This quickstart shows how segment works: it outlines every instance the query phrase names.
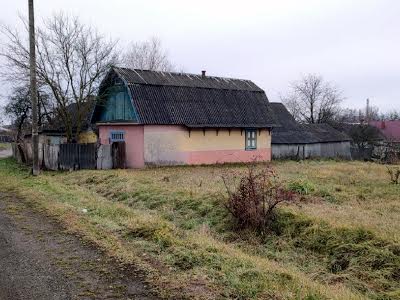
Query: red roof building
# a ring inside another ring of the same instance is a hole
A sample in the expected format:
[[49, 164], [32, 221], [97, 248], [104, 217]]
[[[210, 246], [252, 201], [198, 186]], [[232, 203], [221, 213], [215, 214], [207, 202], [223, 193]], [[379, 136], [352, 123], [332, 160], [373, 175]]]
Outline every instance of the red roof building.
[[377, 127], [388, 141], [399, 142], [400, 144], [400, 120], [395, 120], [391, 121], [385, 120], [387, 121], [371, 121], [368, 123], [372, 126]]

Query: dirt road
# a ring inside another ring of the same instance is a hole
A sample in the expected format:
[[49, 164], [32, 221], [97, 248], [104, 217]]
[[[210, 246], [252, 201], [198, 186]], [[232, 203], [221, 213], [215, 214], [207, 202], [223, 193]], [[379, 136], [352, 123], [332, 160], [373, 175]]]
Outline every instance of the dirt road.
[[141, 275], [130, 267], [123, 266], [108, 258], [93, 247], [85, 244], [82, 240], [65, 232], [60, 226], [41, 213], [36, 213], [21, 200], [12, 195], [0, 193], [0, 300], [41, 299], [136, 299], [157, 299], [146, 285]]
[[0, 158], [4, 158], [12, 156], [12, 150], [10, 147], [9, 149], [1, 150], [0, 151]]

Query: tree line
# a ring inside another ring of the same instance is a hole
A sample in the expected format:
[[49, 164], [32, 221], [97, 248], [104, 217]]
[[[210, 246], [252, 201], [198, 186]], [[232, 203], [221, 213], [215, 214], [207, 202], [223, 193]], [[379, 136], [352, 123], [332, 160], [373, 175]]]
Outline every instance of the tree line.
[[324, 80], [321, 75], [313, 74], [307, 74], [297, 81], [291, 82], [289, 92], [285, 95], [281, 96], [281, 100], [297, 121], [303, 123], [326, 123], [330, 124], [341, 123], [347, 123], [354, 124], [366, 122], [369, 120], [400, 120], [400, 111], [393, 110], [386, 113], [380, 113], [378, 106], [372, 106], [362, 109], [343, 108], [342, 104], [345, 99], [341, 90], [333, 84]]

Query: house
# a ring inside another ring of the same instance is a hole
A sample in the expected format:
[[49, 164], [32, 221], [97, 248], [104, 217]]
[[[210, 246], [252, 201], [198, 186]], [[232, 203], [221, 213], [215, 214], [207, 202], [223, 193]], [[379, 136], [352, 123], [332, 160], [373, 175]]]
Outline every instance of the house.
[[146, 165], [172, 165], [225, 163], [230, 162], [269, 161], [271, 157], [271, 130], [275, 123], [265, 92], [251, 81], [207, 76], [204, 71], [201, 75], [120, 68], [112, 68], [101, 84], [97, 104], [91, 121], [98, 126], [100, 143], [107, 144], [124, 141], [126, 149], [126, 166], [132, 168], [140, 168]]
[[274, 128], [272, 135], [272, 157], [277, 159], [288, 158], [296, 158], [300, 159], [313, 158], [333, 158], [338, 157], [347, 159], [351, 158], [350, 146], [351, 138], [345, 134], [335, 129], [327, 124], [301, 124], [297, 122], [282, 103], [270, 103], [271, 108], [277, 121], [282, 126]]
[[[60, 116], [51, 118], [50, 122], [42, 126], [39, 130], [39, 144], [50, 144], [55, 145], [67, 143], [66, 128]], [[97, 142], [97, 135], [95, 126], [91, 123], [91, 119], [95, 105], [95, 98], [91, 97], [90, 101], [83, 102], [83, 108], [79, 109], [84, 116], [80, 122], [80, 132], [76, 140], [77, 143], [84, 144]], [[68, 114], [71, 118], [71, 123], [73, 126], [72, 131], [76, 135], [78, 122], [78, 109], [76, 103], [72, 103], [66, 107]], [[30, 143], [31, 137], [31, 133], [25, 134], [25, 142]]]
[[400, 120], [384, 120], [380, 121], [370, 121], [369, 124], [370, 125], [375, 127], [378, 128], [383, 136], [387, 141], [400, 144]]
[[0, 126], [0, 143], [11, 143], [14, 139], [14, 132], [10, 129], [9, 128]]
[[373, 155], [378, 158], [384, 161], [389, 162], [396, 162], [400, 161], [400, 120], [383, 120], [381, 121], [370, 121], [369, 124], [371, 126], [378, 129], [382, 137], [382, 141], [374, 148]]

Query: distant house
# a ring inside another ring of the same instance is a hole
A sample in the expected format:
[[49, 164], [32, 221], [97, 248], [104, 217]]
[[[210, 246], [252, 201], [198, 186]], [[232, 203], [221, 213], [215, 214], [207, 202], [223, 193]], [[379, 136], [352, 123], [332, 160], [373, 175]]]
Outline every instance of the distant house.
[[327, 124], [301, 124], [297, 122], [282, 103], [270, 103], [272, 109], [275, 117], [280, 126], [273, 129], [272, 138], [272, 157], [277, 159], [286, 158], [297, 158], [301, 159], [312, 158], [333, 158], [338, 157], [347, 159], [351, 159], [350, 144], [350, 137]]
[[369, 125], [373, 126], [379, 129], [382, 135], [387, 141], [396, 143], [400, 143], [400, 120], [383, 120], [381, 121], [371, 121], [370, 120]]
[[[49, 123], [42, 126], [39, 130], [39, 143], [56, 145], [58, 144], [67, 143], [66, 129], [65, 125], [59, 116], [55, 116]], [[80, 131], [79, 135], [76, 140], [77, 143], [96, 143], [97, 139], [96, 128], [91, 122], [91, 118], [94, 110], [95, 102], [94, 97], [91, 101], [85, 102], [83, 108], [81, 110], [84, 116], [80, 123]], [[67, 108], [68, 113], [71, 118], [71, 124], [73, 124], [72, 132], [75, 133], [77, 132], [78, 119], [78, 111], [76, 103], [71, 103]], [[25, 141], [30, 142], [31, 137], [31, 133], [25, 134]]]
[[1, 127], [0, 125], [0, 143], [11, 143], [14, 139], [14, 134], [12, 130], [6, 127]]
[[389, 162], [396, 162], [400, 160], [400, 120], [383, 120], [381, 121], [370, 121], [369, 124], [371, 126], [378, 129], [382, 138], [380, 142], [373, 150], [373, 155], [378, 158], [384, 161]]
[[271, 130], [275, 123], [265, 92], [251, 81], [207, 76], [204, 71], [202, 75], [126, 69], [127, 68], [112, 68], [101, 85], [99, 99], [94, 112], [92, 122], [97, 124], [101, 144], [110, 144], [124, 140], [126, 147], [126, 167], [138, 168], [148, 165], [209, 164], [230, 162], [269, 161], [271, 157]]

